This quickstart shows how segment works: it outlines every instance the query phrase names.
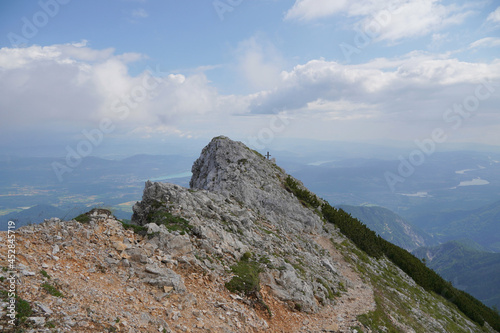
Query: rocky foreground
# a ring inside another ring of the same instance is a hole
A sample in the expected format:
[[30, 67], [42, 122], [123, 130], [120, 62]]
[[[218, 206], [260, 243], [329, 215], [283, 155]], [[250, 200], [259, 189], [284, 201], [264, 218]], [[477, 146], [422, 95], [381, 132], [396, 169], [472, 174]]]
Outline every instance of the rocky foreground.
[[[212, 140], [194, 164], [190, 189], [171, 184], [146, 182], [142, 201], [135, 205], [131, 224], [121, 223], [106, 210], [96, 209], [71, 221], [50, 220], [16, 230], [16, 280], [19, 312], [15, 327], [8, 323], [7, 308], [3, 311], [0, 331], [51, 332], [392, 332], [483, 332], [488, 329], [477, 326], [439, 295], [427, 293], [388, 260], [370, 258], [339, 233], [332, 224], [325, 223], [317, 209], [300, 201], [287, 186], [291, 182], [305, 191], [301, 183], [291, 178], [278, 166], [242, 144], [221, 136]], [[0, 245], [0, 274], [3, 308], [8, 306], [8, 264], [6, 233], [2, 233]]]

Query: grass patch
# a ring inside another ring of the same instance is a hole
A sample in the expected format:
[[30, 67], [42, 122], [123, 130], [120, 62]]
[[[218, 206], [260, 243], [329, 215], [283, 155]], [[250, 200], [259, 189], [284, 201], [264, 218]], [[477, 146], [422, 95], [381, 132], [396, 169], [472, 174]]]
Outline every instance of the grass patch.
[[302, 312], [303, 307], [301, 303], [296, 303], [295, 302], [294, 307], [295, 310], [300, 312], [301, 310]]
[[392, 323], [390, 319], [384, 310], [381, 304], [381, 300], [379, 296], [375, 294], [376, 310], [357, 316], [357, 319], [366, 327], [370, 328], [374, 332], [381, 332], [396, 333], [400, 332]]
[[54, 286], [47, 283], [43, 283], [41, 287], [45, 290], [51, 295], [57, 297], [64, 297], [62, 293], [55, 287]]
[[17, 311], [16, 317], [18, 321], [18, 323], [23, 323], [26, 319], [27, 318], [31, 316], [33, 312], [31, 306], [29, 302], [17, 296], [16, 297], [16, 313]]
[[336, 295], [334, 291], [331, 288], [326, 281], [320, 278], [317, 278], [317, 282], [321, 284], [327, 291], [327, 298], [331, 300], [333, 300], [334, 299]]
[[84, 223], [89, 223], [90, 221], [90, 216], [88, 214], [84, 213], [85, 214], [81, 214], [74, 218], [77, 222]]
[[126, 223], [122, 221], [123, 222], [121, 222], [124, 228], [128, 230], [132, 230], [135, 233], [139, 235], [143, 236], [147, 235], [148, 228], [146, 228], [146, 227], [133, 224]]
[[40, 273], [41, 275], [48, 279], [51, 279], [51, 277], [45, 270], [41, 270]]
[[259, 275], [260, 271], [260, 263], [251, 260], [252, 253], [246, 252], [242, 257], [240, 261], [235, 265], [231, 266], [231, 270], [235, 275], [230, 281], [225, 284], [226, 288], [230, 291], [234, 293], [240, 293], [249, 296], [254, 295], [258, 293], [260, 289], [260, 280]]
[[180, 217], [174, 215], [166, 211], [161, 210], [149, 213], [147, 218], [148, 223], [155, 223], [158, 225], [164, 225], [170, 232], [177, 231], [182, 235], [191, 232], [193, 228], [188, 221]]

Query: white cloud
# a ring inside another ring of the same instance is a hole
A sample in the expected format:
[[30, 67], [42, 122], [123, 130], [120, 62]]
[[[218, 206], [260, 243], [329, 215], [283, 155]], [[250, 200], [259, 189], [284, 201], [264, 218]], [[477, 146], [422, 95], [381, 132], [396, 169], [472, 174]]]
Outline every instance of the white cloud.
[[236, 53], [237, 63], [237, 69], [239, 76], [244, 78], [249, 85], [251, 89], [257, 90], [261, 90], [273, 88], [279, 82], [281, 70], [285, 61], [271, 42], [267, 41], [265, 37], [255, 36], [239, 43]]
[[[413, 52], [399, 58], [378, 58], [363, 64], [347, 65], [322, 59], [312, 60], [287, 71], [279, 71], [280, 61], [268, 61], [267, 54], [273, 54], [273, 46], [257, 39], [250, 39], [240, 47], [237, 59], [241, 71], [254, 69], [256, 76], [248, 71], [246, 79], [264, 89], [249, 95], [221, 95], [203, 72], [196, 71], [189, 75], [165, 73], [153, 68], [156, 72], [152, 77], [147, 70], [133, 77], [128, 73], [129, 61], [146, 58], [139, 54], [114, 54], [113, 49], [97, 50], [81, 45], [32, 46], [27, 48], [0, 48], [0, 113], [2, 129], [16, 129], [16, 133], [32, 133], [28, 128], [36, 128], [50, 137], [71, 127], [73, 137], [81, 136], [81, 128], [92, 129], [104, 118], [110, 118], [116, 126], [115, 136], [126, 135], [130, 137], [155, 138], [168, 135], [185, 136], [230, 134], [258, 133], [267, 115], [278, 113], [291, 117], [287, 134], [292, 136], [304, 133], [310, 137], [335, 138], [337, 134], [350, 139], [386, 136], [395, 138], [416, 137], [425, 124], [431, 122], [433, 127], [443, 125], [443, 111], [472, 94], [483, 79], [491, 83], [498, 91], [500, 87], [500, 60], [484, 63], [464, 62], [445, 54], [437, 55], [419, 52]], [[461, 132], [476, 138], [486, 135], [484, 130], [497, 115], [500, 100], [496, 92], [490, 99], [481, 103], [481, 110], [471, 123], [475, 126]], [[272, 86], [262, 82], [263, 78], [273, 81]]]
[[500, 46], [500, 38], [498, 37], [487, 37], [476, 41], [470, 44], [469, 47], [470, 49], [474, 48], [485, 47], [495, 47]]
[[352, 117], [354, 113], [359, 113], [366, 117], [383, 117], [388, 114], [398, 114], [403, 118], [415, 115], [423, 119], [430, 116], [435, 119], [441, 117], [446, 107], [460, 101], [468, 94], [473, 94], [476, 86], [485, 80], [500, 83], [500, 61], [496, 60], [491, 63], [474, 63], [464, 62], [444, 56], [434, 56], [427, 54], [412, 53], [403, 58], [393, 59], [376, 59], [363, 65], [344, 65], [334, 62], [322, 60], [316, 60], [296, 66], [292, 71], [282, 73], [282, 80], [277, 88], [259, 93], [252, 101], [251, 108], [253, 113], [275, 113], [281, 111], [308, 113], [313, 112], [335, 112], [336, 118]]
[[1, 126], [7, 128], [35, 126], [46, 128], [48, 132], [56, 132], [66, 126], [96, 126], [101, 119], [109, 118], [117, 124], [118, 132], [127, 132], [139, 127], [174, 126], [177, 120], [184, 117], [192, 118], [198, 115], [210, 113], [215, 114], [228, 110], [241, 113], [245, 108], [244, 98], [235, 103], [235, 96], [220, 96], [204, 75], [199, 73], [188, 76], [163, 73], [155, 73], [151, 74], [146, 71], [136, 76], [131, 76], [128, 72], [128, 63], [145, 57], [139, 54], [127, 54], [115, 55], [112, 49], [96, 50], [79, 45], [54, 45], [45, 47], [35, 46], [24, 48], [0, 48], [0, 114], [2, 121]]
[[490, 21], [496, 23], [500, 23], [500, 7], [497, 7], [496, 10], [490, 13], [487, 18], [487, 21]]
[[406, 38], [417, 37], [427, 35], [448, 26], [462, 23], [471, 12], [467, 6], [459, 7], [455, 5], [442, 5], [439, 0], [409, 0], [405, 1], [397, 0], [388, 1], [374, 0], [364, 0], [355, 2], [318, 0], [297, 0], [292, 8], [286, 13], [285, 18], [289, 20], [310, 21], [338, 14], [344, 14], [350, 17], [360, 18], [358, 22], [353, 28], [359, 28], [374, 40], [387, 40], [393, 42]]
[[330, 1], [332, 0], [297, 0], [291, 9], [287, 11], [285, 15], [285, 19], [295, 19], [303, 21], [307, 21], [325, 17], [330, 16], [337, 13], [345, 10], [348, 6], [348, 1], [346, 0]]
[[132, 16], [138, 18], [147, 18], [149, 15], [145, 9], [141, 8], [140, 8], [132, 11]]
[[[498, 105], [500, 101], [500, 60], [495, 60], [489, 63], [464, 62], [447, 56], [413, 52], [403, 57], [393, 59], [381, 58], [359, 65], [345, 65], [321, 59], [310, 61], [282, 74], [281, 81], [276, 88], [253, 95], [250, 108], [254, 115], [277, 114], [286, 114], [292, 117], [288, 131], [323, 139], [355, 140], [382, 139], [411, 140], [426, 137], [436, 128], [443, 128], [448, 136], [456, 135], [452, 140], [479, 142], [498, 139], [498, 134], [490, 129], [491, 120], [498, 116]], [[478, 108], [468, 116], [461, 117], [458, 113], [452, 114], [446, 113], [457, 104], [462, 105], [476, 101], [476, 94], [489, 96], [480, 100]], [[461, 130], [455, 130], [452, 126], [458, 126]]]

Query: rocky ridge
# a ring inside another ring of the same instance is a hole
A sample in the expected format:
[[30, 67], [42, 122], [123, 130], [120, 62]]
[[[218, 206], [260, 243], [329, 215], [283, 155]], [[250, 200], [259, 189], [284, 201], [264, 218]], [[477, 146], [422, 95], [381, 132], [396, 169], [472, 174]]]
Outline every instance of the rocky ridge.
[[[275, 164], [242, 144], [223, 137], [216, 137], [207, 145], [194, 165], [190, 189], [167, 183], [146, 182], [142, 200], [134, 206], [133, 225], [123, 224], [105, 210], [94, 210], [79, 222], [54, 219], [18, 230], [18, 295], [32, 307], [19, 325], [31, 332], [297, 332], [356, 332], [389, 331], [414, 332], [483, 332], [482, 328], [473, 323], [441, 297], [426, 292], [389, 261], [370, 258], [339, 233], [333, 225], [325, 223], [316, 208], [300, 201], [286, 186], [288, 175]], [[240, 291], [229, 292], [228, 285], [247, 273], [255, 279], [239, 284]], [[7, 267], [6, 242], [1, 242], [0, 266]], [[242, 273], [237, 267], [256, 270]], [[3, 331], [12, 327], [3, 321]], [[306, 190], [299, 181], [293, 180], [301, 189]], [[246, 290], [251, 281], [257, 284]]]

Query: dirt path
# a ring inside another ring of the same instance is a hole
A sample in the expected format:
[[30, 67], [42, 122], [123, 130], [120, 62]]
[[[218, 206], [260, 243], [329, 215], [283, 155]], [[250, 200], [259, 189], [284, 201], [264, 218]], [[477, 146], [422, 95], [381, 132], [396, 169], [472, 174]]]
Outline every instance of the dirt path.
[[375, 309], [375, 303], [373, 291], [371, 286], [363, 282], [359, 274], [352, 269], [350, 265], [344, 258], [341, 252], [337, 250], [328, 237], [323, 236], [319, 236], [314, 239], [319, 245], [328, 250], [339, 271], [340, 275], [344, 277], [347, 283], [345, 284], [347, 292], [338, 299], [332, 309], [325, 308], [320, 313], [328, 312], [327, 315], [332, 316], [332, 313], [338, 327], [338, 332], [349, 332], [348, 328], [359, 325], [359, 323], [356, 318], [359, 315], [364, 314]]

